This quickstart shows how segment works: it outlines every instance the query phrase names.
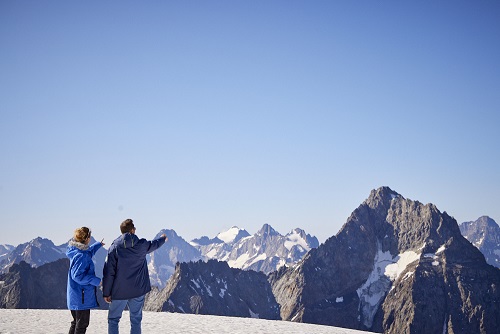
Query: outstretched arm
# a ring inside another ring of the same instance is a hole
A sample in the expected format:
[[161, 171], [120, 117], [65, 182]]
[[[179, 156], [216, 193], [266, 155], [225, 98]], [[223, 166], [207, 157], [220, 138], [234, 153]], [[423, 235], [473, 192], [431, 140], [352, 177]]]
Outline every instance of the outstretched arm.
[[147, 248], [147, 253], [150, 253], [161, 247], [168, 239], [165, 233], [160, 236], [160, 238], [152, 240], [153, 241], [147, 241], [148, 249]]

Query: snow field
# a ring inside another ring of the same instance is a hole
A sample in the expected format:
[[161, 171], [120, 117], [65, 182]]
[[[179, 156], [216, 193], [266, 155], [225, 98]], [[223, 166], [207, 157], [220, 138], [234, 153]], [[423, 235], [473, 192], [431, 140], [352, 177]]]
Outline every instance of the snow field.
[[[258, 319], [188, 314], [157, 312], [143, 312], [142, 330], [143, 334], [156, 333], [196, 334], [217, 333], [226, 334], [245, 333], [270, 333], [302, 334], [306, 333], [323, 334], [358, 334], [367, 332], [334, 327], [283, 321], [277, 321]], [[54, 334], [67, 334], [72, 319], [69, 310], [4, 309], [0, 309], [0, 334], [43, 334], [47, 333]], [[88, 334], [107, 334], [107, 311], [99, 310], [92, 310], [90, 324], [87, 331]], [[129, 313], [125, 310], [120, 325], [120, 333], [130, 333]]]

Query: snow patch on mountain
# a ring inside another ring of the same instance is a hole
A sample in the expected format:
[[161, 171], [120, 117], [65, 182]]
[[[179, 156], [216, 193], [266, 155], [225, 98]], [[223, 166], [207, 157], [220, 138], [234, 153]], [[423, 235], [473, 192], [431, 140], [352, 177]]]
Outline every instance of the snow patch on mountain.
[[287, 240], [285, 241], [284, 245], [289, 251], [293, 246], [297, 245], [301, 247], [306, 251], [310, 251], [311, 247], [303, 237], [297, 229], [295, 229], [290, 233], [286, 235]]
[[378, 243], [378, 251], [375, 256], [373, 269], [368, 278], [362, 286], [356, 290], [360, 301], [360, 307], [363, 317], [363, 324], [369, 328], [372, 326], [374, 317], [380, 305], [392, 284], [406, 269], [409, 265], [420, 258], [420, 254], [413, 251], [407, 251], [393, 257], [389, 251], [383, 252], [380, 243]]
[[228, 230], [220, 233], [213, 240], [206, 237], [194, 240], [190, 243], [197, 248], [206, 259], [215, 259], [228, 262], [229, 266], [240, 269], [262, 271], [266, 274], [279, 268], [285, 265], [292, 265], [296, 263], [310, 250], [319, 246], [317, 238], [305, 233], [302, 229], [297, 228], [284, 236], [279, 233], [268, 224], [264, 224], [260, 230], [253, 235], [249, 235], [247, 231], [234, 226]]
[[224, 243], [229, 244], [234, 242], [241, 231], [243, 231], [243, 230], [235, 226], [232, 227], [226, 231], [222, 232], [217, 235], [217, 239], [218, 238], [224, 242]]

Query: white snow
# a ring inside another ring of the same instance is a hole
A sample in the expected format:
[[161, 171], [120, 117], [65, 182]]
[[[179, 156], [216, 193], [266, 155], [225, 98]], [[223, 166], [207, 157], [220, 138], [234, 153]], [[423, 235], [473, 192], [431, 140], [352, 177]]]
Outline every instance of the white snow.
[[209, 296], [212, 297], [213, 295], [210, 288], [210, 285], [206, 285], [204, 281], [203, 282], [204, 286]]
[[439, 266], [439, 262], [437, 261], [433, 261], [432, 264], [434, 266]]
[[485, 239], [484, 235], [483, 235], [480, 240], [474, 243], [474, 245], [478, 248], [480, 248], [482, 245], [484, 241], [484, 237]]
[[289, 234], [287, 235], [287, 239], [284, 244], [285, 247], [290, 251], [290, 250], [294, 245], [298, 245], [300, 246], [307, 251], [311, 250], [310, 249], [310, 248], [307, 244], [306, 240], [305, 240], [294, 230]]
[[[299, 334], [307, 333], [324, 334], [361, 334], [366, 332], [356, 330], [309, 324], [248, 318], [200, 315], [162, 312], [143, 312], [142, 329], [144, 334], [155, 333], [200, 334], [205, 333], [231, 334], [238, 333], [276, 333]], [[72, 319], [69, 310], [4, 309], [0, 309], [0, 333], [7, 334], [26, 334], [43, 333], [66, 334]], [[107, 333], [107, 311], [99, 310], [92, 310], [89, 327], [86, 333]], [[120, 324], [120, 333], [129, 333], [130, 325], [128, 311], [124, 311]]]
[[372, 325], [374, 316], [380, 304], [390, 287], [393, 281], [397, 280], [400, 275], [407, 267], [411, 263], [419, 259], [420, 255], [413, 251], [407, 251], [398, 255], [393, 258], [389, 251], [383, 252], [379, 243], [378, 245], [378, 252], [375, 256], [373, 269], [370, 275], [366, 281], [357, 291], [360, 301], [360, 309], [363, 314], [363, 322], [369, 329]]
[[436, 254], [438, 254], [442, 252], [446, 249], [445, 245], [442, 245], [436, 252]]
[[217, 236], [217, 237], [225, 243], [228, 244], [233, 242], [241, 229], [235, 226], [231, 227], [231, 228], [224, 232], [219, 233]]
[[337, 297], [336, 300], [337, 303], [343, 302], [343, 297]]
[[446, 334], [447, 332], [447, 328], [448, 316], [445, 316], [443, 327], [443, 332], [441, 333]]
[[414, 271], [409, 271], [411, 272], [407, 272], [403, 278], [403, 280], [405, 280], [409, 278], [414, 275]]
[[200, 286], [198, 282], [197, 283], [197, 279], [196, 281], [193, 279], [191, 279], [191, 283], [192, 281], [199, 290], [200, 288]]
[[413, 251], [407, 251], [395, 257], [396, 262], [392, 264], [386, 266], [384, 274], [388, 277], [393, 281], [397, 279], [406, 268], [409, 264], [419, 259], [420, 255]]
[[264, 254], [261, 254], [255, 257], [255, 258], [247, 265], [250, 266], [259, 261], [263, 261], [267, 259], [267, 257], [266, 253], [262, 253]]
[[211, 259], [215, 257], [216, 257], [217, 253], [217, 249], [214, 248], [210, 250], [206, 255], [206, 257]]
[[259, 314], [258, 313], [254, 313], [251, 309], [249, 309], [249, 313], [251, 318], [255, 318], [257, 319], [259, 318]]
[[228, 265], [233, 268], [241, 268], [243, 267], [250, 257], [251, 256], [247, 253], [244, 253], [235, 260], [232, 260], [228, 261]]

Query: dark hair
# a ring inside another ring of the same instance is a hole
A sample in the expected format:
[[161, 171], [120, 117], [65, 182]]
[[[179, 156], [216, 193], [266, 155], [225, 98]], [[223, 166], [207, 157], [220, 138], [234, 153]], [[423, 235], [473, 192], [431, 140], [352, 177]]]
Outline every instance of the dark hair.
[[132, 231], [135, 227], [132, 219], [126, 219], [121, 223], [120, 228], [122, 234], [124, 233], [128, 233]]

